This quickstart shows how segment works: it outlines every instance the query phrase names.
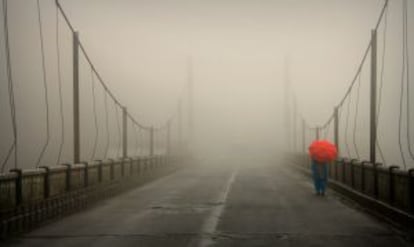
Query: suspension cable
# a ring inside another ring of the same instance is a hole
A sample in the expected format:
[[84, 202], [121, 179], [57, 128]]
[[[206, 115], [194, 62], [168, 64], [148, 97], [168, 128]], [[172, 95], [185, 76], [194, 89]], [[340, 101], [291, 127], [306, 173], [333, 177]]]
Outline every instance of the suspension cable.
[[[359, 76], [359, 75], [371, 49], [371, 42], [370, 40], [357, 69], [346, 92], [337, 105], [337, 109], [340, 110], [348, 96], [350, 97], [351, 92]], [[377, 21], [375, 26], [375, 30], [377, 30], [385, 15], [385, 19], [386, 19], [388, 4], [388, 0], [384, 0], [384, 4]], [[350, 156], [350, 152], [349, 147], [347, 141], [347, 136], [349, 116], [350, 101], [351, 99], [350, 98], [348, 104], [347, 109], [346, 125], [345, 136], [345, 143], [348, 155]], [[325, 125], [331, 123], [329, 119]], [[357, 156], [359, 156], [359, 152], [356, 148]], [[339, 111], [339, 115], [341, 115], [341, 111]], [[383, 157], [381, 149], [380, 153]], [[338, 116], [339, 119], [341, 117], [339, 116]]]
[[63, 102], [62, 83], [61, 68], [61, 64], [60, 49], [59, 28], [59, 11], [57, 7], [56, 8], [56, 31], [55, 29], [56, 35], [56, 43], [57, 65], [58, 82], [59, 100], [59, 109], [61, 124], [61, 141], [59, 145], [59, 150], [56, 165], [59, 165], [61, 158], [62, 153], [65, 140], [65, 126], [64, 115]]
[[39, 27], [40, 44], [41, 52], [43, 79], [44, 95], [44, 100], [46, 108], [46, 140], [36, 163], [36, 167], [38, 167], [41, 161], [48, 146], [50, 139], [50, 135], [49, 114], [49, 107], [48, 92], [47, 77], [45, 60], [44, 41], [43, 33], [42, 28], [41, 13], [41, 9], [39, 0], [37, 0], [38, 23]]
[[[80, 50], [83, 54], [86, 60], [91, 67], [95, 74], [98, 81], [102, 86], [104, 89], [112, 99], [119, 107], [123, 106], [116, 96], [115, 95], [109, 88], [107, 84], [103, 79], [103, 78], [96, 68], [87, 52], [85, 47], [81, 41], [79, 39], [79, 44]], [[72, 32], [76, 32], [68, 17], [60, 4], [59, 0], [55, 0], [56, 5], [63, 17], [68, 26]], [[144, 126], [134, 119], [133, 120], [134, 122], [140, 126], [144, 128], [149, 129], [152, 127], [150, 126]], [[155, 129], [160, 129], [165, 127], [167, 125], [165, 124]]]
[[66, 23], [72, 32], [73, 34], [75, 31], [75, 30], [68, 18], [61, 5], [60, 4], [59, 0], [55, 0], [55, 3], [57, 7], [60, 11]]
[[[358, 75], [360, 72], [367, 57], [371, 47], [371, 43], [370, 41], [364, 53], [363, 57], [353, 78], [345, 94], [342, 99], [338, 105], [339, 106], [341, 106], [344, 102], [346, 98], [350, 93], [353, 87], [356, 82]], [[385, 2], [382, 9], [379, 17], [376, 24], [375, 29], [376, 30], [377, 30], [382, 20], [388, 5], [388, 0], [385, 0]]]

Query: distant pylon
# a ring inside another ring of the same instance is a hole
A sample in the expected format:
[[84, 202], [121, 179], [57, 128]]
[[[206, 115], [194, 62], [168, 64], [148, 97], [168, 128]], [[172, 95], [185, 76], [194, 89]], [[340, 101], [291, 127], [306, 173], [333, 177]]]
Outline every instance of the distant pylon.
[[289, 66], [290, 62], [288, 56], [285, 56], [284, 65], [284, 129], [285, 137], [284, 137], [288, 151], [292, 151], [292, 140], [291, 118], [290, 101], [291, 97], [290, 96], [290, 85]]
[[194, 84], [193, 65], [193, 61], [192, 56], [189, 56], [187, 62], [187, 73], [188, 93], [188, 140], [188, 145], [191, 146], [194, 140]]

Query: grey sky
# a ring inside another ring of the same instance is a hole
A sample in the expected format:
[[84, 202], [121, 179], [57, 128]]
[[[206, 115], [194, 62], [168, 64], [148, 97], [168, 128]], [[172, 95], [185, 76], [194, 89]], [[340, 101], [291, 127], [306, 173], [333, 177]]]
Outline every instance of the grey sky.
[[[133, 115], [147, 124], [161, 124], [177, 107], [177, 100], [185, 91], [187, 80], [187, 61], [190, 56], [193, 64], [197, 137], [203, 147], [237, 143], [249, 143], [250, 147], [278, 149], [286, 145], [281, 139], [283, 135], [283, 84], [286, 74], [284, 61], [288, 58], [290, 80], [298, 102], [298, 109], [311, 125], [321, 124], [328, 118], [348, 87], [370, 38], [370, 31], [375, 24], [384, 1], [376, 0], [341, 0], [229, 1], [200, 1], [66, 0], [61, 0], [62, 5], [76, 29], [80, 32], [81, 39], [95, 64], [109, 86]], [[12, 50], [18, 105], [18, 116], [21, 121], [33, 123], [28, 126], [21, 124], [20, 139], [36, 143], [42, 142], [43, 135], [42, 90], [40, 54], [36, 7], [36, 2], [31, 0], [9, 0]], [[398, 99], [401, 64], [401, 1], [393, 0], [390, 4], [388, 15], [387, 48], [384, 78], [384, 110], [381, 116], [386, 125], [380, 125], [381, 138], [393, 141], [386, 147], [392, 160], [399, 164], [398, 148], [396, 149]], [[45, 33], [46, 59], [52, 102], [57, 102], [55, 28], [55, 11], [54, 0], [41, 0], [43, 28]], [[67, 119], [70, 118], [71, 36], [60, 17], [60, 33]], [[361, 90], [361, 104], [367, 105], [360, 109], [361, 116], [367, 113], [368, 103], [369, 64], [364, 67]], [[362, 118], [359, 133], [362, 150], [366, 149], [368, 117]], [[86, 100], [88, 95], [90, 75], [85, 64], [81, 74]], [[2, 116], [7, 116], [6, 81], [2, 75]], [[0, 135], [10, 141], [10, 123], [3, 120], [5, 129]], [[414, 24], [414, 4], [409, 2], [409, 25]], [[53, 143], [58, 143], [58, 133], [59, 121], [54, 121]], [[383, 49], [382, 26], [379, 31], [379, 49]], [[53, 103], [52, 118], [57, 118], [57, 106]], [[9, 142], [1, 142], [2, 157]], [[1, 69], [4, 69], [4, 51], [2, 47]], [[34, 153], [27, 159], [28, 163], [36, 157]], [[90, 110], [90, 102], [85, 101], [85, 108]], [[28, 150], [31, 144], [24, 144], [23, 150]], [[88, 125], [84, 131], [92, 131], [92, 127]], [[414, 58], [414, 47], [409, 51]]]

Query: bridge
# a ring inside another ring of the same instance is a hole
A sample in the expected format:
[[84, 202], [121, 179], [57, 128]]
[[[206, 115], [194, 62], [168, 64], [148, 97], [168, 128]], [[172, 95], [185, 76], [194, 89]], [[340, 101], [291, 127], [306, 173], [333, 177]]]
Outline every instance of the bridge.
[[[232, 149], [198, 153], [195, 143], [194, 75], [190, 58], [188, 62], [187, 83], [172, 112], [163, 121], [151, 122], [135, 112], [132, 105], [126, 105], [105, 80], [82, 38], [65, 9], [63, 1], [34, 1], [40, 55], [35, 63], [41, 67], [42, 113], [36, 114], [30, 113], [30, 106], [19, 110], [18, 91], [31, 86], [16, 83], [16, 77], [29, 68], [18, 63], [18, 56], [11, 21], [16, 19], [15, 1], [2, 0], [2, 65], [5, 69], [2, 79], [2, 97], [7, 99], [7, 110], [2, 111], [0, 194], [0, 236], [1, 246], [280, 246], [412, 246], [414, 230], [414, 161], [412, 145], [410, 101], [409, 29], [408, 11], [410, 6], [406, 0], [401, 0], [402, 18], [402, 41], [403, 58], [397, 111], [400, 119], [390, 121], [384, 120], [384, 105], [392, 105], [393, 101], [384, 101], [386, 47], [395, 46], [395, 42], [386, 43], [387, 31], [387, 18], [391, 2], [384, 1], [375, 24], [367, 32], [367, 46], [349, 85], [325, 122], [313, 125], [299, 109], [298, 95], [287, 74], [284, 84], [284, 137], [279, 137], [286, 147], [283, 151], [260, 151], [233, 145]], [[310, 159], [306, 150], [312, 140], [330, 139], [338, 147], [339, 157], [329, 165], [329, 189], [326, 196], [315, 196], [310, 172]], [[45, 8], [55, 10], [53, 47], [45, 34], [50, 25], [44, 21]], [[383, 137], [389, 135], [389, 123], [398, 124], [398, 148]], [[34, 136], [42, 136], [41, 140], [21, 137], [28, 130]], [[32, 121], [43, 124], [40, 133], [35, 133]], [[25, 95], [24, 101], [31, 102], [30, 93]], [[50, 81], [52, 71], [58, 76]], [[217, 149], [225, 149], [216, 142]], [[53, 63], [47, 62], [54, 55]]]

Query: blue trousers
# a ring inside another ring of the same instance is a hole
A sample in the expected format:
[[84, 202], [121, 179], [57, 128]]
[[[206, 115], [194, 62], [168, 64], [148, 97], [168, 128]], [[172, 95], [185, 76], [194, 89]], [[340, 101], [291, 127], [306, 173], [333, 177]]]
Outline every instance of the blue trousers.
[[322, 164], [318, 164], [315, 162], [313, 162], [312, 165], [312, 172], [315, 189], [316, 192], [319, 193], [324, 193], [326, 189], [327, 177], [328, 172], [327, 169], [327, 165]]
[[320, 193], [324, 193], [326, 188], [326, 180], [324, 179], [318, 178], [314, 178], [314, 181], [315, 191]]

